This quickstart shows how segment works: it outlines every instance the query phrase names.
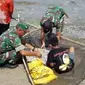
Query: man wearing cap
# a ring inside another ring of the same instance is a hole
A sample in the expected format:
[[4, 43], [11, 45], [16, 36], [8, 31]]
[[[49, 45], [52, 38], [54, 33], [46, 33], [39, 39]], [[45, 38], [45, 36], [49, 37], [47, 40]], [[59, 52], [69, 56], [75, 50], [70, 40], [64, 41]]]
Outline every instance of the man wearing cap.
[[[30, 46], [32, 45], [25, 43], [25, 45], [22, 44], [22, 42], [21, 37], [26, 33], [28, 29], [28, 25], [24, 23], [20, 22], [19, 22], [16, 27], [16, 29], [10, 32], [6, 32], [0, 36], [0, 65], [4, 65], [13, 68], [11, 67], [16, 67], [16, 62], [20, 55], [27, 56], [36, 56], [40, 58], [41, 54], [37, 51], [30, 51], [29, 49], [26, 49], [31, 47]], [[34, 50], [34, 47], [30, 48], [32, 49]]]

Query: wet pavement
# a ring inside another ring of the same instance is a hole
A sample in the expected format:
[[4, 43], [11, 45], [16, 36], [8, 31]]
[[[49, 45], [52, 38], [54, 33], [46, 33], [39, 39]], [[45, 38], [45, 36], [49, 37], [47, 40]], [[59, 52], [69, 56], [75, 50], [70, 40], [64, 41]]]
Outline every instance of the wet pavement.
[[5, 68], [0, 68], [0, 85], [31, 85], [29, 82], [28, 77], [27, 79], [26, 73], [23, 67], [23, 65], [19, 65], [18, 67], [13, 69]]
[[[85, 79], [84, 81], [85, 77], [85, 49], [82, 49], [83, 47], [73, 43], [69, 42], [65, 40], [61, 40], [60, 43], [60, 45], [62, 45], [66, 47], [73, 46], [75, 47], [75, 66], [73, 70], [67, 73], [61, 74], [57, 74], [57, 73], [55, 74], [59, 77], [57, 79], [52, 81], [53, 82], [51, 82], [46, 85], [85, 85], [84, 82], [85, 84]], [[22, 65], [18, 65], [20, 66], [14, 69], [8, 69], [6, 68], [0, 69], [0, 84], [3, 85], [30, 85], [30, 84], [26, 75], [26, 73]]]
[[[21, 18], [20, 16], [21, 20], [25, 20], [25, 22], [29, 22], [36, 25], [39, 25], [39, 21], [42, 16], [45, 12], [47, 8], [48, 5], [56, 3], [57, 4], [65, 8], [67, 13], [69, 14], [71, 21], [72, 22], [66, 22], [68, 26], [65, 27], [64, 31], [64, 35], [72, 38], [80, 38], [80, 43], [85, 42], [85, 25], [84, 27], [85, 23], [84, 24], [85, 20], [84, 14], [85, 12], [84, 8], [85, 10], [85, 3], [84, 5], [85, 1], [83, 0], [63, 0], [65, 1], [61, 0], [52, 0], [52, 1], [50, 0], [49, 3], [44, 3], [49, 1], [47, 0], [42, 0], [44, 1], [40, 0], [41, 1], [37, 0], [14, 0], [15, 4], [15, 10], [13, 16], [13, 17], [17, 18], [19, 12], [21, 16]], [[76, 50], [75, 57], [75, 65], [74, 69], [70, 72], [63, 74], [55, 74], [59, 77], [57, 79], [47, 84], [48, 85], [85, 85], [85, 79], [84, 81], [85, 77], [85, 47], [83, 46], [77, 45], [79, 44], [72, 43], [68, 41], [64, 40], [61, 40], [60, 44], [66, 47], [73, 46], [75, 47], [75, 52]], [[20, 66], [14, 69], [2, 68], [0, 68], [0, 85], [30, 85], [30, 84], [27, 78], [26, 73], [22, 65], [20, 65]], [[12, 20], [12, 25], [15, 25], [16, 21], [14, 20]], [[24, 1], [26, 2], [23, 2]]]

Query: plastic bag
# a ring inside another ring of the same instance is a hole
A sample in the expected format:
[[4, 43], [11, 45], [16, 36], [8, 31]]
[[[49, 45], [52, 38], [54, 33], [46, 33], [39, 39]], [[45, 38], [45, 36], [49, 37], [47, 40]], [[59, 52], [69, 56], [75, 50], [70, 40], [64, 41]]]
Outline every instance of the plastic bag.
[[28, 63], [29, 69], [30, 69], [30, 73], [34, 82], [34, 84], [46, 84], [53, 80], [57, 78], [58, 77], [54, 74], [53, 70], [48, 67], [44, 65], [43, 64], [42, 60], [38, 59], [34, 60], [32, 62]]

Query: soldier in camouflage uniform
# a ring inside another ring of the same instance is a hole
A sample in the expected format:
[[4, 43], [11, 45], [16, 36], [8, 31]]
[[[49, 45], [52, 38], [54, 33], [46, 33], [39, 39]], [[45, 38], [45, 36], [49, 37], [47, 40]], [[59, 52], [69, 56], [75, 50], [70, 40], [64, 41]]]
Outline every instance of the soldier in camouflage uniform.
[[15, 31], [11, 32], [6, 32], [0, 36], [0, 64], [2, 64], [7, 63], [8, 65], [8, 63], [12, 65], [11, 67], [13, 67], [13, 65], [16, 65], [16, 62], [19, 56], [17, 55], [20, 54], [26, 56], [36, 56], [40, 57], [40, 53], [37, 51], [35, 51], [25, 50], [25, 47], [26, 46], [30, 48], [29, 45], [30, 47], [30, 45], [26, 43], [25, 46], [22, 44], [21, 39], [22, 36], [27, 32], [28, 26], [25, 24], [20, 22], [20, 23], [17, 24]]
[[52, 28], [56, 27], [56, 33], [59, 40], [60, 38], [61, 32], [63, 29], [64, 15], [68, 18], [68, 16], [65, 12], [64, 9], [60, 8], [62, 7], [56, 6], [50, 6], [45, 14], [42, 18], [40, 22], [41, 28], [42, 38], [41, 36], [42, 40], [42, 47], [44, 47], [45, 46], [44, 39], [45, 34], [47, 34], [51, 33], [53, 29]]

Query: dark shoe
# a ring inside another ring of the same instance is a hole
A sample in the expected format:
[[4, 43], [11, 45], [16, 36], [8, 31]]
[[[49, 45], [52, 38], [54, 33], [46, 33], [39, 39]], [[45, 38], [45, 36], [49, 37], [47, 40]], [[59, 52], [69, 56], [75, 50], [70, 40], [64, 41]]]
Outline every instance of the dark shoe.
[[0, 64], [0, 68], [4, 67], [6, 65], [4, 64]]
[[15, 64], [7, 63], [7, 65], [6, 63], [4, 67], [14, 69], [12, 68], [16, 68], [18, 65], [19, 64]]

